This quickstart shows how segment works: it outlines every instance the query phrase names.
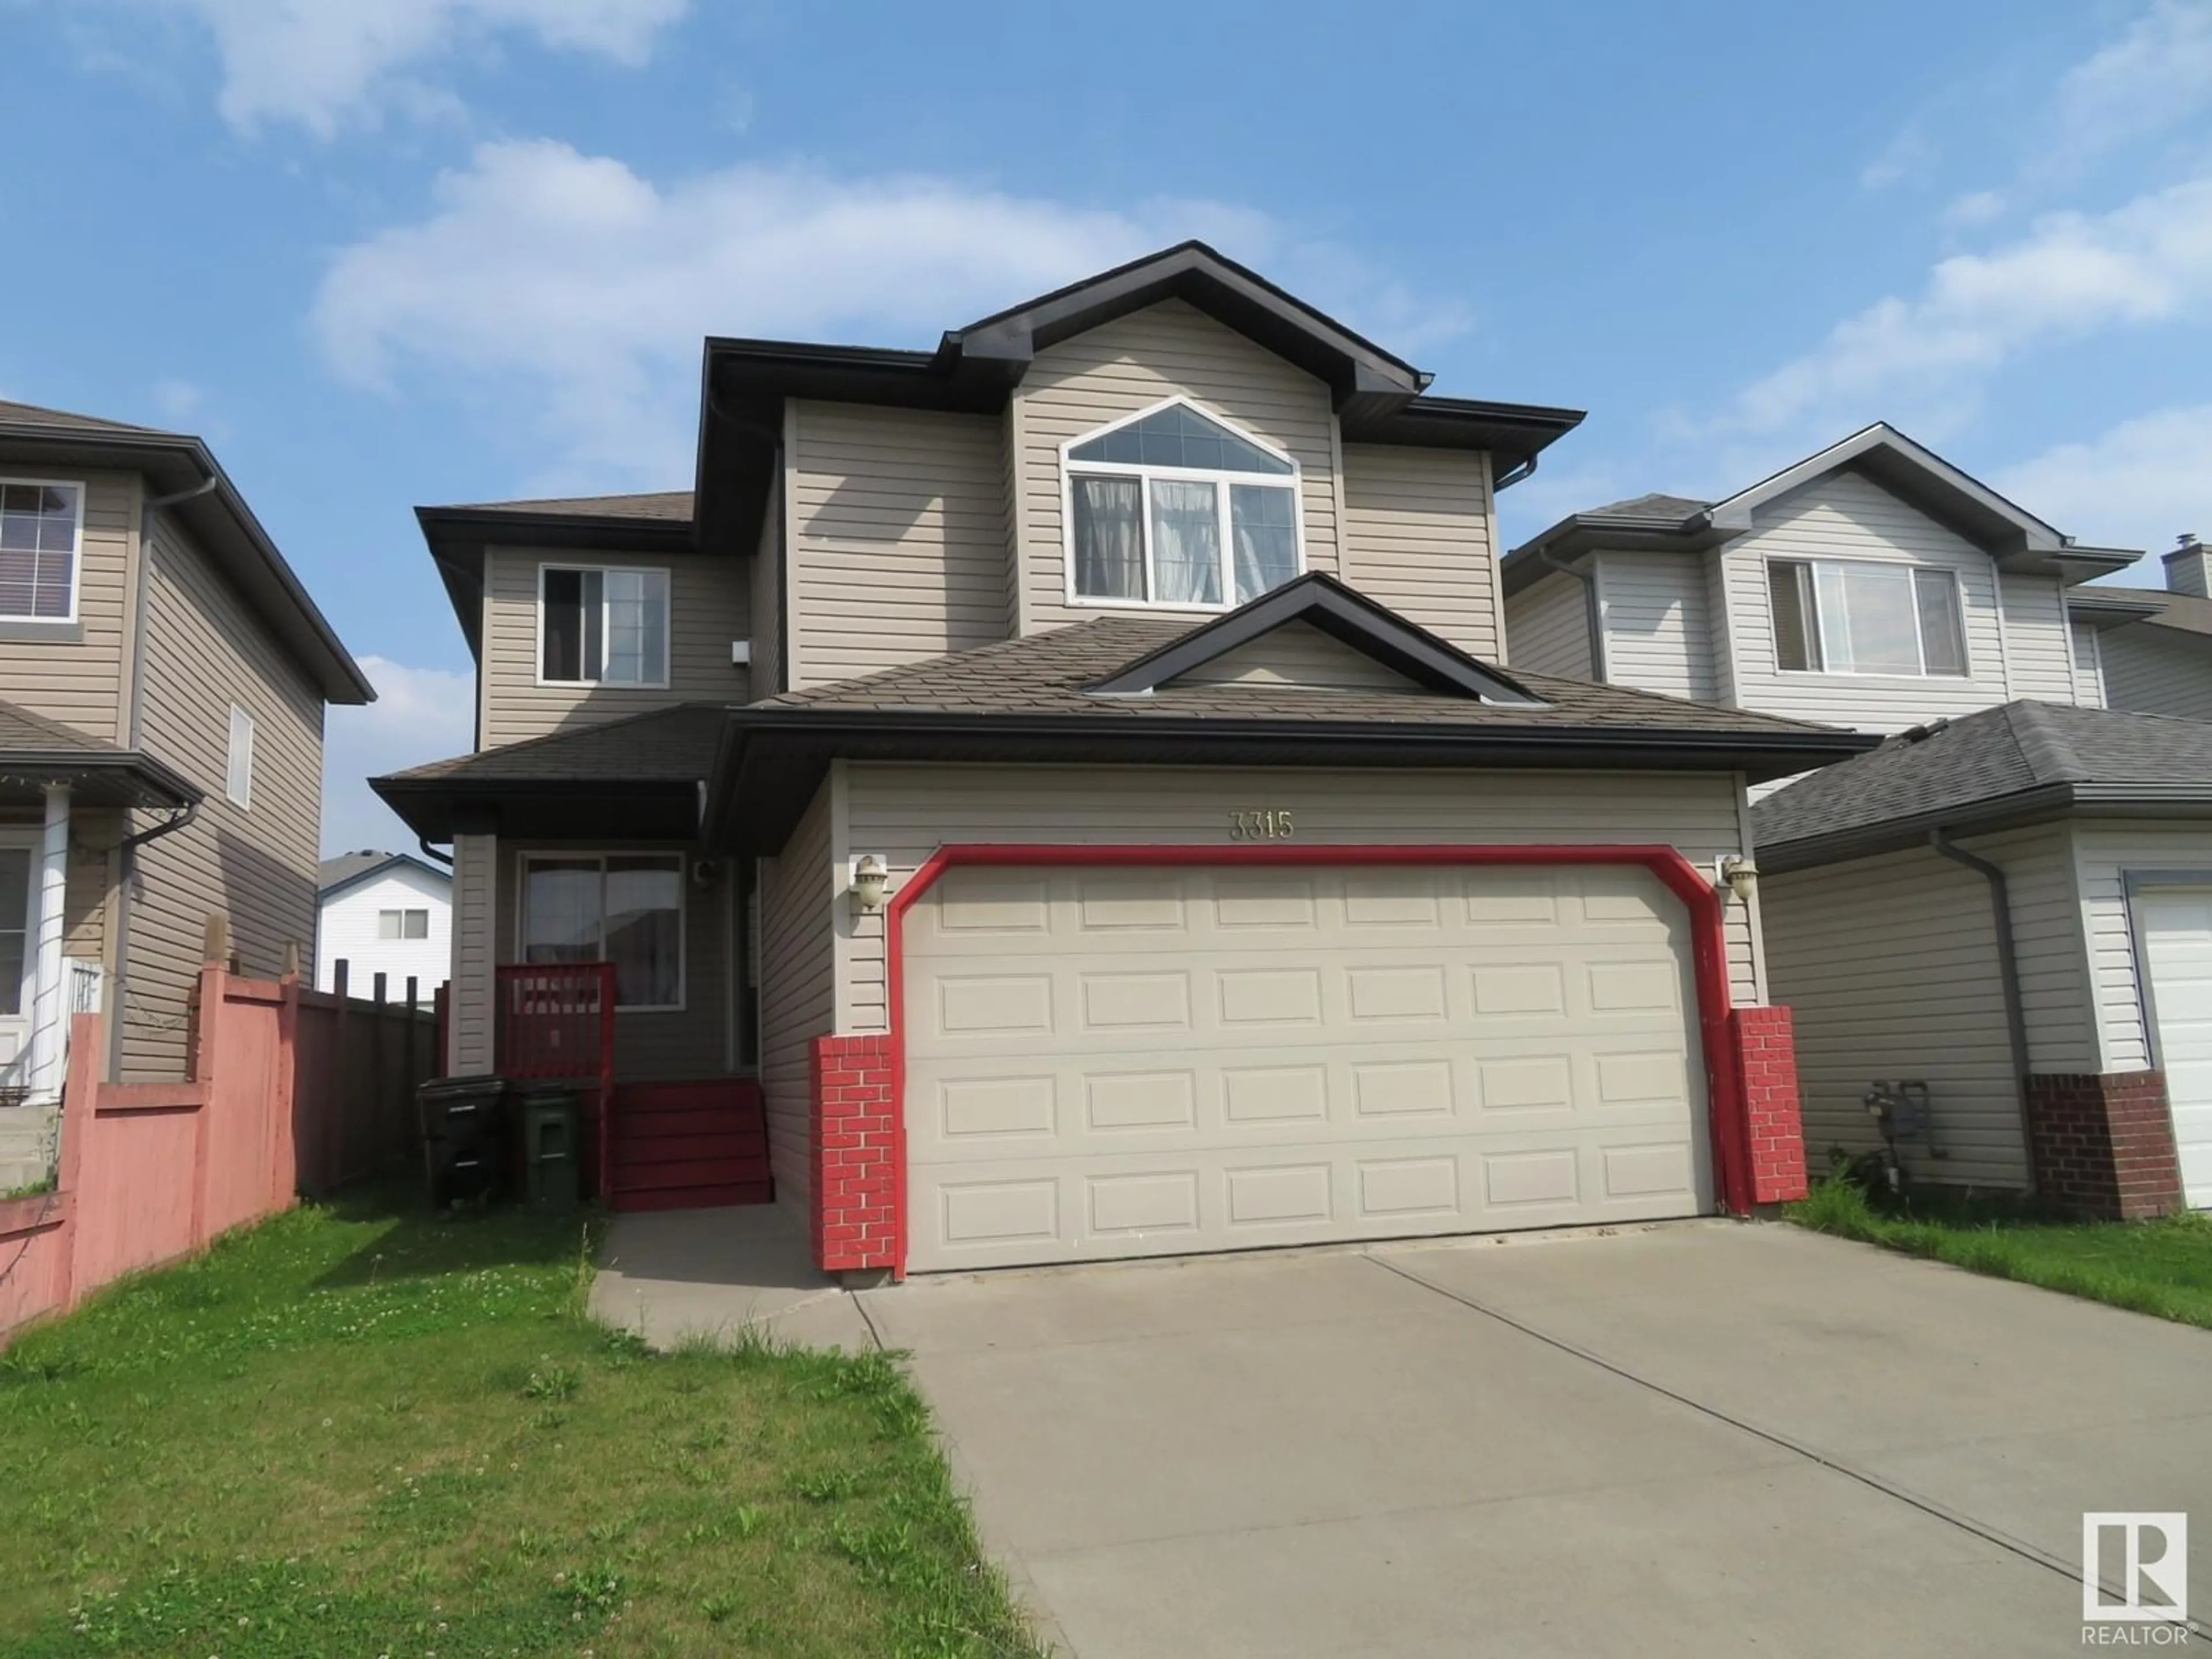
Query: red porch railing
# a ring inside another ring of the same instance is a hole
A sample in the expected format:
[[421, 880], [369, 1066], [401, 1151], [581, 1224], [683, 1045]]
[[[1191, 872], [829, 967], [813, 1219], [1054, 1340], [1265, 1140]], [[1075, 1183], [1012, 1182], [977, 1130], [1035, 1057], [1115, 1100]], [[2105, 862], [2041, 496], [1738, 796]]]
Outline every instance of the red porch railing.
[[496, 969], [497, 1000], [496, 1062], [499, 1073], [510, 1078], [575, 1079], [591, 1084], [594, 1089], [595, 1182], [604, 1182], [611, 1164], [615, 1036], [616, 971], [611, 963], [506, 964]]

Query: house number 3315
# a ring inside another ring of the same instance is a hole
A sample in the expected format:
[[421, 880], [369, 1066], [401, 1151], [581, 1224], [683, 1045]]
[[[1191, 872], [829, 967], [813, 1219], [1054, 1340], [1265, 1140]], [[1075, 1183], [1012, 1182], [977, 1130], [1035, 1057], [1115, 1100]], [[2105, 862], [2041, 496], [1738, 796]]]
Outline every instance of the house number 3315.
[[1229, 814], [1231, 822], [1230, 840], [1240, 842], [1291, 839], [1294, 832], [1292, 815], [1289, 810], [1269, 809], [1255, 811], [1233, 811]]

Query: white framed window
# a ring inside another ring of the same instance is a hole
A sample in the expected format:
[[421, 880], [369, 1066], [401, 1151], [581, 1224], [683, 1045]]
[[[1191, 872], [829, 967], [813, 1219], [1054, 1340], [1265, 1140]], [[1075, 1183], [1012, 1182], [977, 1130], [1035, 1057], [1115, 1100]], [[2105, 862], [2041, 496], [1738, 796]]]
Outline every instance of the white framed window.
[[0, 478], [0, 622], [70, 623], [77, 621], [83, 496], [82, 485], [69, 482]]
[[254, 766], [255, 722], [249, 710], [233, 703], [229, 711], [225, 793], [230, 801], [242, 810], [251, 810]]
[[1225, 610], [1249, 601], [1302, 574], [1304, 565], [1298, 465], [1286, 454], [1177, 398], [1062, 446], [1067, 544], [1066, 592], [1071, 604]]
[[545, 565], [539, 567], [538, 624], [538, 682], [549, 685], [598, 685], [664, 688], [669, 684], [670, 582], [666, 568]]
[[428, 913], [427, 908], [380, 909], [378, 915], [378, 938], [384, 940], [426, 939], [428, 936]]
[[1893, 677], [1966, 677], [1969, 672], [1960, 585], [1955, 573], [1944, 569], [1872, 561], [1777, 560], [1767, 562], [1767, 584], [1778, 667], [1784, 672]]
[[531, 963], [611, 962], [616, 969], [617, 1007], [627, 1011], [680, 1011], [684, 1006], [684, 857], [678, 854], [566, 853], [524, 855], [521, 861], [520, 939], [522, 960]]

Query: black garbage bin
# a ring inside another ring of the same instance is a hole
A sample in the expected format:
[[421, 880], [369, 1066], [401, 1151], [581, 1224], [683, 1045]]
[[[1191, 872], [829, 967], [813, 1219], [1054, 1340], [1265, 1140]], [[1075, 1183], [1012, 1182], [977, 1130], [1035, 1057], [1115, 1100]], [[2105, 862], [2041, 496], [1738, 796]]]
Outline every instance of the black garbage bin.
[[416, 1091], [433, 1206], [442, 1209], [458, 1202], [498, 1198], [507, 1191], [507, 1079], [490, 1074], [435, 1079], [422, 1084]]
[[523, 1177], [527, 1200], [533, 1208], [573, 1209], [580, 1197], [580, 1100], [578, 1087], [564, 1082], [534, 1082], [515, 1085], [510, 1100], [521, 1132]]

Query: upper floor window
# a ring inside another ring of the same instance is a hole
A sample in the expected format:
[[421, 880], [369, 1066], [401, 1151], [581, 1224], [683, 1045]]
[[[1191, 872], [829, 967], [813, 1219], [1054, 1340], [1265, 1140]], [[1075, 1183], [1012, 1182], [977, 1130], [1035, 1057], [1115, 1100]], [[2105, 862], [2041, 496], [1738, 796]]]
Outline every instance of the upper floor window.
[[0, 480], [0, 620], [67, 623], [76, 619], [82, 499], [81, 487], [70, 483]]
[[540, 568], [539, 679], [542, 684], [615, 685], [657, 688], [668, 685], [669, 580], [665, 569], [546, 566]]
[[1300, 574], [1303, 562], [1296, 464], [1286, 456], [1177, 401], [1067, 446], [1065, 451], [1070, 534], [1069, 593], [1076, 600], [1210, 608], [1244, 603]]
[[255, 725], [252, 713], [234, 703], [229, 711], [225, 792], [228, 799], [242, 810], [251, 810], [253, 779]]
[[378, 938], [384, 940], [426, 939], [428, 936], [428, 912], [426, 908], [380, 909], [378, 914]]
[[1777, 560], [1768, 562], [1767, 576], [1778, 668], [1785, 671], [1868, 675], [1965, 677], [1968, 667], [1958, 580], [1952, 571], [1886, 562]]

